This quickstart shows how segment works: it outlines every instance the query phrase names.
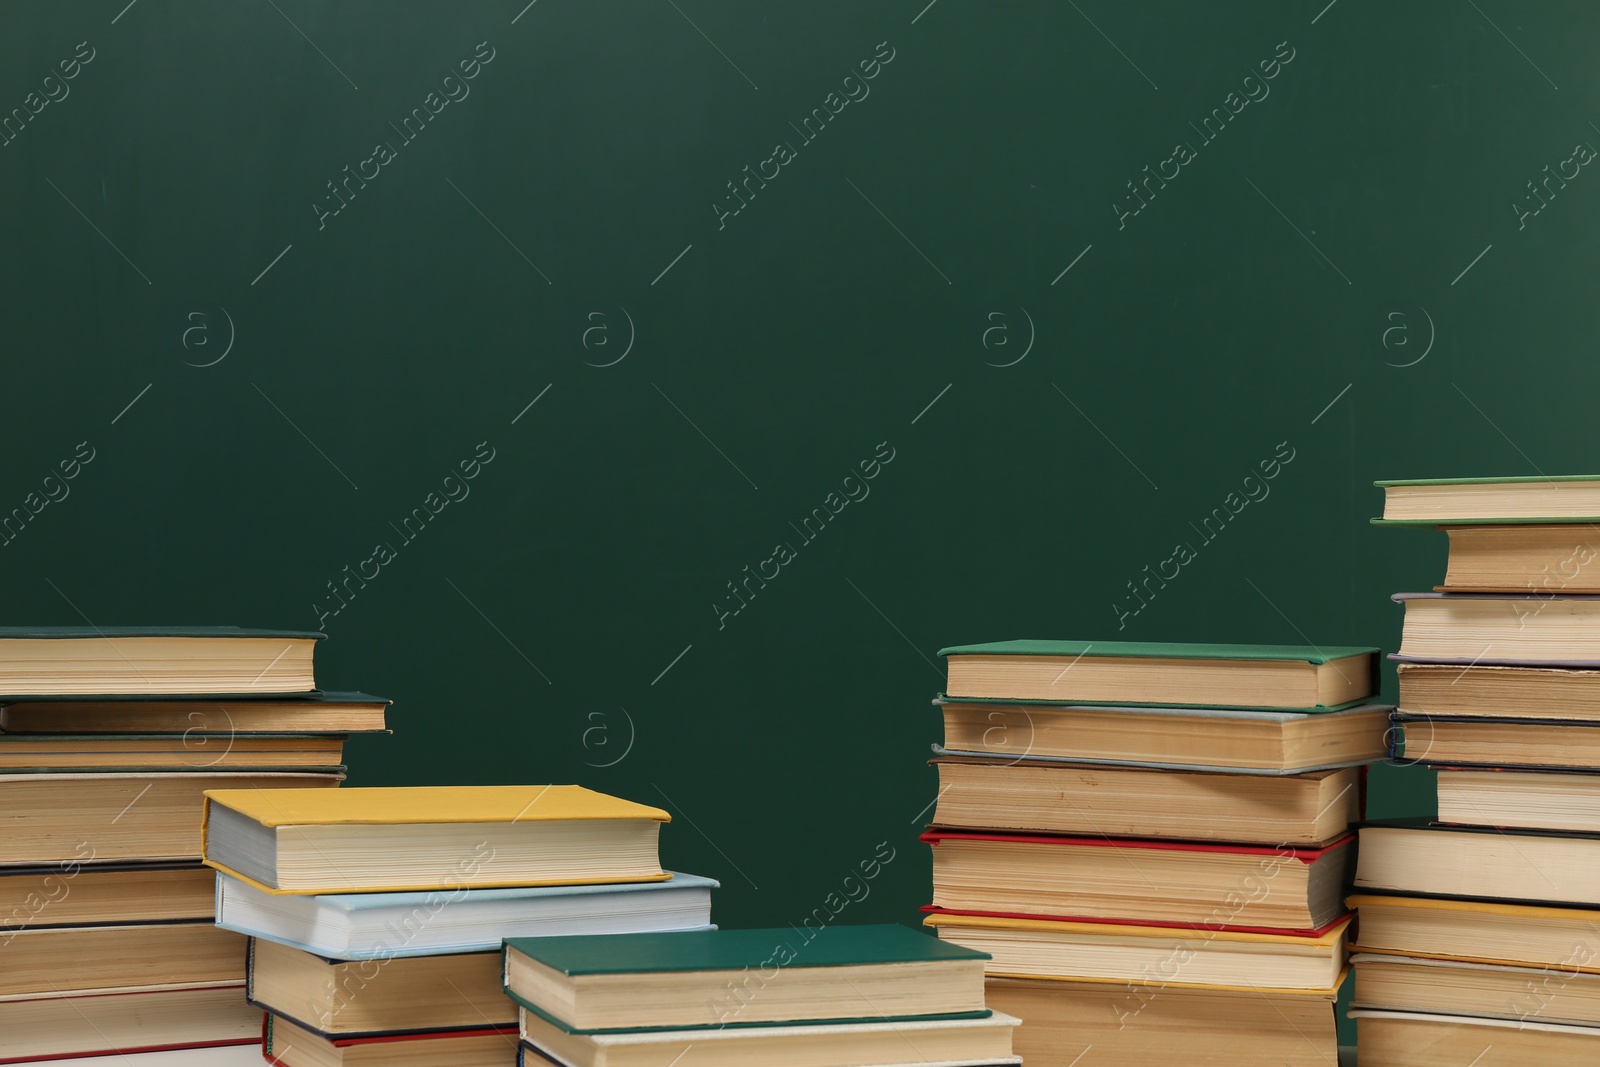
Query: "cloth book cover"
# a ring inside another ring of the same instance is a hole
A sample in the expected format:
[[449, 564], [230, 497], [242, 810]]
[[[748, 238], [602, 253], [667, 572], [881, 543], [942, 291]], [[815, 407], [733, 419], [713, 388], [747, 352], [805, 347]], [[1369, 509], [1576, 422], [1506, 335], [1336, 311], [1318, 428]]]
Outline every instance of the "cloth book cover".
[[1291, 718], [1330, 713], [1371, 707], [1370, 698], [1349, 701], [1341, 704], [1304, 707], [1272, 707], [1195, 704], [1190, 705], [1168, 704], [1142, 704], [1127, 702], [1097, 701], [1089, 702], [1012, 698], [952, 696], [940, 693], [931, 701], [936, 707], [948, 704], [971, 704], [1021, 708], [1034, 707], [1045, 709], [1103, 710], [1111, 712], [1144, 711], [1161, 714], [1188, 714], [1211, 713], [1226, 717], [1252, 717], [1280, 721]]
[[[1520, 517], [1478, 518], [1462, 516], [1440, 520], [1436, 518], [1402, 519], [1373, 518], [1369, 521], [1375, 525], [1418, 526], [1517, 525], [1600, 522], [1600, 517]], [[1521, 476], [1465, 478], [1408, 479], [1375, 481], [1373, 485], [1380, 488], [1414, 486], [1473, 485], [1498, 484], [1582, 482], [1600, 481], [1600, 475], [1566, 475], [1562, 476]]]
[[1063, 846], [1106, 847], [1237, 855], [1277, 856], [1309, 864], [1355, 840], [1355, 832], [1346, 833], [1328, 844], [1315, 848], [1292, 848], [1245, 845], [1200, 843], [1147, 839], [1014, 834], [1001, 834], [932, 830], [919, 835], [922, 842], [937, 846], [941, 841], [956, 840], [1015, 842]]
[[[1576, 659], [1561, 661], [1539, 660], [1524, 660], [1488, 656], [1486, 651], [1475, 657], [1422, 657], [1390, 652], [1386, 658], [1399, 663], [1438, 664], [1467, 667], [1478, 666], [1526, 667], [1544, 669], [1589, 669], [1600, 668], [1600, 659]], [[1391, 598], [1396, 604], [1415, 599], [1438, 599], [1524, 601], [1542, 605], [1551, 601], [1600, 601], [1600, 594], [1531, 594], [1416, 592], [1393, 594]]]
[[[517, 1040], [518, 1029], [515, 1025], [505, 1026], [496, 1025], [463, 1030], [433, 1031], [358, 1037], [350, 1037], [319, 1035], [334, 1047], [340, 1049], [372, 1045], [377, 1046], [421, 1041], [442, 1040], [500, 1035], [507, 1037], [507, 1056], [509, 1060], [512, 1044]], [[281, 1066], [282, 1062], [277, 1056], [274, 1017], [269, 1013], [266, 1017], [260, 1044], [267, 1062]]]
[[[717, 880], [669, 871], [670, 880], [613, 884], [441, 890], [428, 892], [370, 892], [289, 897], [267, 893], [226, 873], [217, 875], [216, 923], [219, 927], [282, 944], [323, 958], [353, 961], [501, 950], [505, 937], [656, 932], [661, 929], [709, 929], [710, 891], [719, 887]], [[658, 899], [685, 900], [680, 909], [702, 920], [686, 928], [651, 925], [674, 917]]]
[[971, 655], [990, 655], [1076, 657], [1091, 654], [1096, 657], [1178, 659], [1295, 661], [1321, 665], [1339, 659], [1378, 652], [1375, 647], [1337, 646], [1324, 647], [1254, 644], [1097, 641], [1093, 642], [1017, 639], [1002, 641], [951, 646], [938, 650], [938, 656]]
[[[505, 940], [505, 953], [517, 952], [565, 976], [725, 971], [735, 972], [771, 970], [786, 950], [790, 960], [784, 969], [807, 969], [924, 962], [990, 960], [989, 954], [968, 949], [899, 925], [824, 927], [815, 931], [789, 927], [769, 929], [693, 931], [635, 935], [514, 938]], [[753, 1026], [816, 1026], [855, 1022], [882, 1021], [882, 1016], [786, 1023], [709, 1023], [702, 1027], [626, 1028], [602, 1030], [578, 1030], [507, 989], [507, 994], [518, 1004], [568, 1033], [646, 1033], [667, 1030], [721, 1030]], [[901, 1020], [987, 1018], [989, 1011], [930, 1016], [899, 1016]]]
[[1350, 917], [1348, 912], [1324, 925], [1313, 929], [1279, 928], [1197, 922], [1161, 922], [1123, 918], [1101, 918], [1065, 915], [1047, 916], [1031, 914], [948, 909], [937, 905], [922, 905], [919, 910], [942, 923], [947, 919], [960, 916], [980, 920], [985, 926], [997, 920], [1041, 921], [1054, 923], [1083, 924], [1087, 926], [1148, 927], [1156, 931], [1186, 930], [1260, 935], [1301, 939], [1322, 937], [1335, 930]]
[[[85, 704], [154, 704], [185, 703], [218, 705], [235, 704], [247, 707], [252, 703], [280, 705], [355, 704], [389, 707], [393, 703], [392, 699], [355, 691], [310, 690], [282, 694], [252, 693], [234, 696], [214, 693], [190, 693], [163, 695], [141, 694], [52, 694], [24, 697], [6, 695], [0, 698], [0, 710], [12, 705], [44, 703]], [[301, 731], [271, 731], [249, 730], [249, 736], [303, 736]], [[391, 729], [336, 732], [341, 735], [356, 733], [391, 734]], [[312, 731], [308, 735], [323, 736], [329, 731]], [[113, 735], [97, 734], [96, 738]]]

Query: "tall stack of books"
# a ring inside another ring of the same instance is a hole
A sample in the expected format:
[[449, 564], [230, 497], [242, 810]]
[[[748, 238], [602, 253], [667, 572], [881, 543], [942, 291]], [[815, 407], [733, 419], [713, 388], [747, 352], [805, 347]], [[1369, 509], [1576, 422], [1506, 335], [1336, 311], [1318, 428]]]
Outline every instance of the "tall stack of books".
[[1365, 766], [1385, 756], [1389, 709], [1366, 702], [1375, 691], [1376, 649], [1106, 642], [1008, 641], [943, 649], [948, 663], [943, 746], [935, 746], [940, 785], [932, 828], [922, 838], [932, 846], [934, 891], [927, 921], [944, 939], [989, 953], [988, 1003], [1022, 1020], [1015, 1045], [1029, 1067], [1065, 1067], [1077, 1063], [1139, 1067], [1162, 1062], [1275, 1067], [1332, 1064], [1338, 1055], [1334, 1000], [1344, 973], [1349, 921], [1342, 899], [1355, 852], [1350, 825], [1360, 817]]
[[342, 743], [348, 733], [384, 730], [386, 699], [315, 691], [312, 662], [316, 634], [222, 628], [88, 628], [0, 629], [0, 1064], [180, 1048], [207, 1048], [258, 1043], [261, 1013], [245, 1001], [245, 938], [214, 926], [215, 876], [200, 864], [203, 792], [218, 788], [329, 790], [343, 780]]
[[1362, 1067], [1596, 1062], [1600, 1054], [1600, 595], [1600, 477], [1380, 482], [1386, 497], [1382, 523], [1441, 527], [1450, 537], [1445, 582], [1432, 593], [1399, 594], [1405, 613], [1400, 653], [1398, 722], [1405, 760], [1437, 768], [1438, 820], [1365, 826], [1360, 833], [1355, 1007]]
[[521, 1067], [893, 1067], [996, 1067], [1019, 1064], [1010, 1040], [1017, 1020], [988, 1010], [985, 1002], [984, 955], [899, 926], [833, 926], [630, 936], [521, 938], [505, 943], [505, 988], [521, 1007]]
[[648, 932], [709, 930], [711, 881], [661, 869], [657, 838], [668, 813], [575, 786], [485, 786], [311, 790], [214, 790], [206, 793], [204, 859], [218, 871], [217, 925], [249, 939], [248, 998], [268, 1013], [263, 1052], [281, 1067], [318, 1067], [405, 1064], [409, 1067], [512, 1067], [517, 1061], [517, 1008], [501, 987], [502, 939], [527, 935], [648, 936]]

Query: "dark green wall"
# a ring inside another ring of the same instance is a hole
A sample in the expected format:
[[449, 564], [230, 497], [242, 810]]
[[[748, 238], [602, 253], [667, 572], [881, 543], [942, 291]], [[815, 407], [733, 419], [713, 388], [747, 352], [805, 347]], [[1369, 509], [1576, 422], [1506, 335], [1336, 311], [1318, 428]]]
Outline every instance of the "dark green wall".
[[[732, 3], [721, 0], [537, 1], [426, 3], [195, 2], [102, 0], [0, 6], [0, 110], [19, 106], [85, 40], [95, 57], [0, 153], [0, 382], [6, 401], [0, 509], [16, 507], [84, 440], [94, 460], [0, 552], [0, 600], [11, 623], [215, 623], [311, 628], [332, 602], [325, 585], [388, 540], [400, 551], [326, 626], [319, 680], [393, 696], [395, 736], [350, 744], [352, 784], [573, 781], [671, 808], [668, 863], [724, 880], [716, 914], [727, 925], [800, 921], [885, 841], [896, 857], [843, 919], [908, 920], [929, 892], [918, 818], [934, 794], [928, 757], [941, 644], [1022, 636], [1397, 644], [1400, 614], [1387, 596], [1441, 580], [1442, 536], [1371, 528], [1380, 477], [1594, 471], [1594, 244], [1600, 180], [1585, 169], [1521, 230], [1513, 204], [1596, 131], [1593, 8], [1579, 3], [1248, 3]], [[1293, 462], [1123, 630], [1113, 603], [1285, 441]], [[485, 40], [495, 57], [409, 145], [391, 130]], [[883, 43], [894, 58], [810, 145], [791, 129]], [[407, 545], [393, 528], [485, 440], [495, 458]], [[717, 220], [726, 185], [782, 141], [798, 153], [739, 215]], [[1118, 221], [1127, 183], [1182, 141], [1197, 153], [1138, 215]], [[1294, 55], [1211, 143], [1193, 130], [1265, 59]], [[397, 156], [321, 230], [314, 204], [386, 139]], [[718, 620], [726, 585], [788, 541], [798, 553], [741, 613]], [[1382, 769], [1372, 793], [1378, 815], [1427, 810], [1425, 773]], [[859, 495], [808, 544], [793, 526], [849, 486]], [[844, 481], [878, 450], [894, 457], [868, 482]]]

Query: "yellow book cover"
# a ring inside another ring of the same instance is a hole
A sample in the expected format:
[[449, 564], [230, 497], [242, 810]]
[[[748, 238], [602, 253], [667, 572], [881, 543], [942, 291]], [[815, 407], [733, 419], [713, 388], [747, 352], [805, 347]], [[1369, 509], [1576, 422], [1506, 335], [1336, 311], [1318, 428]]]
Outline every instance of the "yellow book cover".
[[207, 817], [212, 803], [225, 806], [267, 827], [351, 824], [390, 825], [437, 823], [502, 823], [544, 821], [636, 819], [671, 822], [668, 812], [573, 785], [529, 786], [388, 787], [333, 789], [222, 789], [205, 791]]
[[1336, 944], [1343, 936], [1354, 916], [1348, 916], [1329, 926], [1317, 937], [1216, 929], [1197, 930], [1191, 928], [1080, 922], [940, 913], [926, 916], [923, 924], [930, 927], [943, 926], [1031, 931], [1046, 933], [1077, 933], [1106, 937], [1122, 936], [1166, 939], [1289, 944], [1320, 947]]

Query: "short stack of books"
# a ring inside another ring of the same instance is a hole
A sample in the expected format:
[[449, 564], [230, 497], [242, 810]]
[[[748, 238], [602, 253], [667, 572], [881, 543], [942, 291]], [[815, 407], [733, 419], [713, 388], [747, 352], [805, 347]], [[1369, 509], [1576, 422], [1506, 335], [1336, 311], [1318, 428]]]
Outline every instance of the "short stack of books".
[[996, 1067], [1019, 1064], [1010, 1040], [1017, 1020], [991, 1011], [985, 1004], [984, 955], [899, 926], [832, 926], [626, 936], [517, 938], [505, 943], [504, 976], [507, 993], [521, 1006], [521, 1067], [876, 1067]]
[[709, 930], [711, 880], [663, 871], [656, 846], [666, 812], [574, 786], [485, 786], [306, 790], [213, 790], [206, 794], [204, 858], [218, 873], [217, 924], [249, 939], [248, 999], [268, 1013], [263, 1052], [281, 1067], [318, 1067], [405, 1064], [409, 1067], [512, 1067], [517, 1061], [517, 1010], [501, 986], [502, 939], [532, 934], [648, 936], [648, 932]]
[[944, 939], [989, 953], [988, 1003], [1022, 1020], [1015, 1045], [1029, 1067], [1068, 1067], [1092, 1049], [1085, 1063], [1137, 1067], [1164, 1062], [1272, 1067], [1333, 1064], [1338, 1054], [1334, 1001], [1345, 970], [1348, 923], [1343, 897], [1354, 858], [1352, 823], [1360, 818], [1365, 766], [1385, 756], [1389, 709], [1367, 702], [1375, 691], [1376, 649], [1098, 642], [1011, 641], [943, 649], [948, 661], [944, 746], [935, 746], [940, 785], [932, 828], [934, 899], [926, 920]]
[[1385, 491], [1384, 523], [1440, 527], [1450, 538], [1445, 583], [1429, 593], [1398, 595], [1406, 612], [1399, 661], [1399, 724], [1405, 760], [1437, 769], [1438, 820], [1366, 826], [1360, 831], [1355, 1007], [1362, 1067], [1391, 1065], [1565, 1063], [1600, 1061], [1600, 595], [1600, 477], [1379, 482]]
[[244, 998], [246, 940], [213, 924], [215, 874], [200, 864], [203, 792], [216, 787], [330, 789], [343, 780], [342, 745], [347, 733], [384, 730], [386, 699], [314, 691], [312, 652], [317, 634], [216, 627], [196, 628], [0, 628], [0, 1063], [258, 1043], [262, 1016]]

